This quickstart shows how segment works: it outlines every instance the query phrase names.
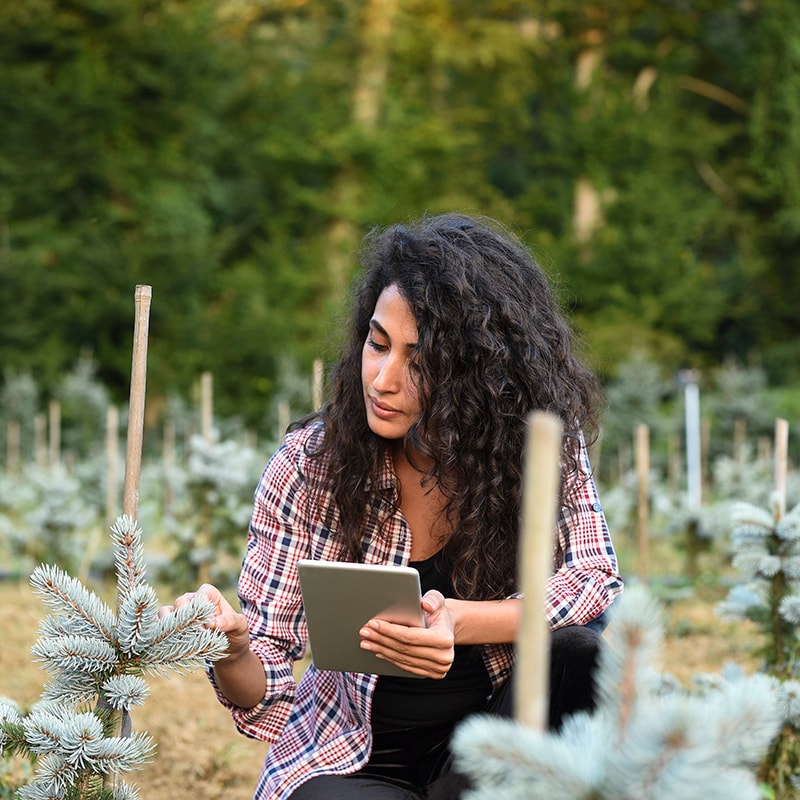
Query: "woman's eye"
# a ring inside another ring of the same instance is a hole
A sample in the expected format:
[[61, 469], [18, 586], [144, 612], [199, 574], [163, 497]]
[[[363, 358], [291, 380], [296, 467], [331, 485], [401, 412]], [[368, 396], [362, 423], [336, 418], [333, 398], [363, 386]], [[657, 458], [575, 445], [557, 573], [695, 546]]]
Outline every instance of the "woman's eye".
[[384, 352], [388, 350], [388, 346], [381, 344], [377, 342], [370, 336], [367, 340], [367, 345], [372, 349], [377, 352]]

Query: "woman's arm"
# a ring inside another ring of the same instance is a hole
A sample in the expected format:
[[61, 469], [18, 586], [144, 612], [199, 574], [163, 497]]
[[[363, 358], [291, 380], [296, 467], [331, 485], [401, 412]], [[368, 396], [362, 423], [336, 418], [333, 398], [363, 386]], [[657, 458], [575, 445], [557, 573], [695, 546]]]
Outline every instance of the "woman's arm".
[[450, 615], [454, 622], [455, 643], [471, 645], [476, 644], [489, 644], [512, 643], [516, 641], [522, 610], [522, 600], [517, 598], [482, 601], [470, 601], [447, 598], [445, 602]]
[[584, 625], [599, 616], [622, 590], [623, 586], [615, 551], [593, 479], [586, 449], [581, 447], [581, 463], [584, 479], [569, 500], [569, 507], [562, 509], [558, 522], [559, 550], [561, 556], [547, 585], [545, 612], [552, 629], [572, 625]]
[[263, 664], [250, 648], [250, 637], [247, 621], [243, 614], [236, 612], [217, 588], [209, 584], [204, 584], [194, 593], [188, 593], [176, 598], [174, 605], [162, 608], [159, 612], [160, 617], [170, 613], [187, 602], [196, 594], [204, 595], [213, 605], [216, 611], [215, 615], [205, 626], [223, 632], [228, 640], [228, 654], [214, 665], [215, 680], [221, 692], [233, 705], [243, 708], [250, 708], [257, 705], [264, 697], [266, 690], [266, 678]]

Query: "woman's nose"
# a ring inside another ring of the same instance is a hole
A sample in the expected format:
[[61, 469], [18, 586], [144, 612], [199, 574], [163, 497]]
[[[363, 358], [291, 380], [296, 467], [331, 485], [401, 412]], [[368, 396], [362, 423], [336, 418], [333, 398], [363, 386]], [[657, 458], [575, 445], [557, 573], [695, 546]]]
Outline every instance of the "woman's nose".
[[392, 354], [388, 354], [383, 360], [373, 382], [375, 389], [382, 392], [396, 391], [401, 384], [404, 371], [404, 366], [401, 362], [401, 360]]

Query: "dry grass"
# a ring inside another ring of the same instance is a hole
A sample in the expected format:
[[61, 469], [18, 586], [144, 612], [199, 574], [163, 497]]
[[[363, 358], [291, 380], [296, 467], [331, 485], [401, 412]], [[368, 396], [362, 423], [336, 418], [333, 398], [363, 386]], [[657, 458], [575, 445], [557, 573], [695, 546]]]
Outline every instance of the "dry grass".
[[[198, 673], [189, 676], [149, 680], [152, 692], [145, 706], [134, 713], [134, 727], [149, 732], [159, 744], [155, 762], [131, 776], [146, 800], [172, 800], [176, 797], [189, 797], [193, 800], [251, 800], [265, 751], [265, 744], [247, 739], [236, 733], [227, 714], [217, 703], [203, 675]], [[661, 667], [686, 684], [696, 673], [717, 671], [726, 661], [736, 661], [750, 671], [756, 668], [751, 655], [754, 642], [754, 632], [744, 624], [720, 621], [712, 610], [722, 593], [717, 590], [696, 590], [692, 596], [666, 605], [667, 634]], [[31, 662], [30, 649], [36, 638], [39, 620], [45, 613], [44, 605], [24, 582], [0, 584], [0, 694], [12, 698], [25, 707], [37, 700], [46, 675]]]

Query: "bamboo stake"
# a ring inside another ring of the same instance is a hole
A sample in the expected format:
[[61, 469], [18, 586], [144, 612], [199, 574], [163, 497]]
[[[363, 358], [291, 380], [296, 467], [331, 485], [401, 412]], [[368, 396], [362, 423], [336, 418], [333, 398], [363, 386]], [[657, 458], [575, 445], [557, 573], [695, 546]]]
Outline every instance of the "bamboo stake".
[[20, 471], [21, 427], [19, 421], [15, 420], [9, 420], [7, 424], [7, 446], [6, 469], [9, 476], [13, 477], [17, 477]]
[[49, 404], [49, 449], [48, 462], [50, 467], [56, 467], [60, 461], [61, 442], [61, 407], [60, 402], [56, 399], [52, 399]]
[[145, 285], [137, 285], [135, 291], [135, 317], [127, 442], [123, 496], [123, 514], [137, 520], [138, 508], [144, 420], [149, 315], [152, 293], [152, 287]]
[[776, 519], [780, 520], [784, 515], [786, 508], [787, 476], [788, 466], [788, 444], [789, 426], [787, 421], [779, 418], [775, 424], [775, 474], [776, 510]]
[[47, 432], [47, 420], [45, 415], [40, 413], [35, 415], [34, 420], [34, 454], [36, 467], [43, 468], [47, 466], [47, 446], [46, 442]]
[[321, 407], [323, 394], [323, 363], [321, 359], [315, 359], [313, 363], [312, 406], [312, 410], [316, 411]]
[[[149, 285], [136, 285], [134, 294], [135, 312], [127, 439], [123, 493], [123, 514], [134, 520], [138, 518], [138, 508], [144, 423], [148, 331], [152, 289]], [[112, 725], [118, 729], [118, 735], [124, 738], [129, 737], [132, 729], [128, 710], [111, 710], [105, 695], [101, 695], [97, 707], [109, 709]], [[103, 776], [103, 787], [112, 790], [118, 786], [120, 772], [110, 771]], [[118, 614], [121, 598], [118, 592], [117, 607]]]
[[206, 371], [201, 374], [201, 432], [203, 437], [206, 441], [211, 442], [213, 438], [213, 377], [211, 372]]
[[278, 422], [277, 441], [281, 442], [286, 434], [286, 431], [290, 423], [290, 408], [288, 402], [283, 401], [278, 404]]
[[520, 680], [516, 681], [515, 714], [518, 721], [540, 731], [546, 730], [549, 700], [549, 635], [548, 624], [543, 611], [547, 582], [552, 572], [555, 528], [560, 476], [561, 423], [554, 415], [544, 412], [534, 412], [529, 416], [525, 460], [520, 551], [520, 585], [525, 597], [517, 645]]
[[649, 575], [649, 474], [650, 466], [649, 443], [649, 427], [644, 424], [639, 424], [636, 428], [636, 460], [638, 483], [638, 501], [637, 520], [640, 581], [646, 582]]
[[741, 465], [744, 461], [747, 423], [745, 418], [737, 417], [734, 422], [734, 431], [733, 458], [736, 463]]

